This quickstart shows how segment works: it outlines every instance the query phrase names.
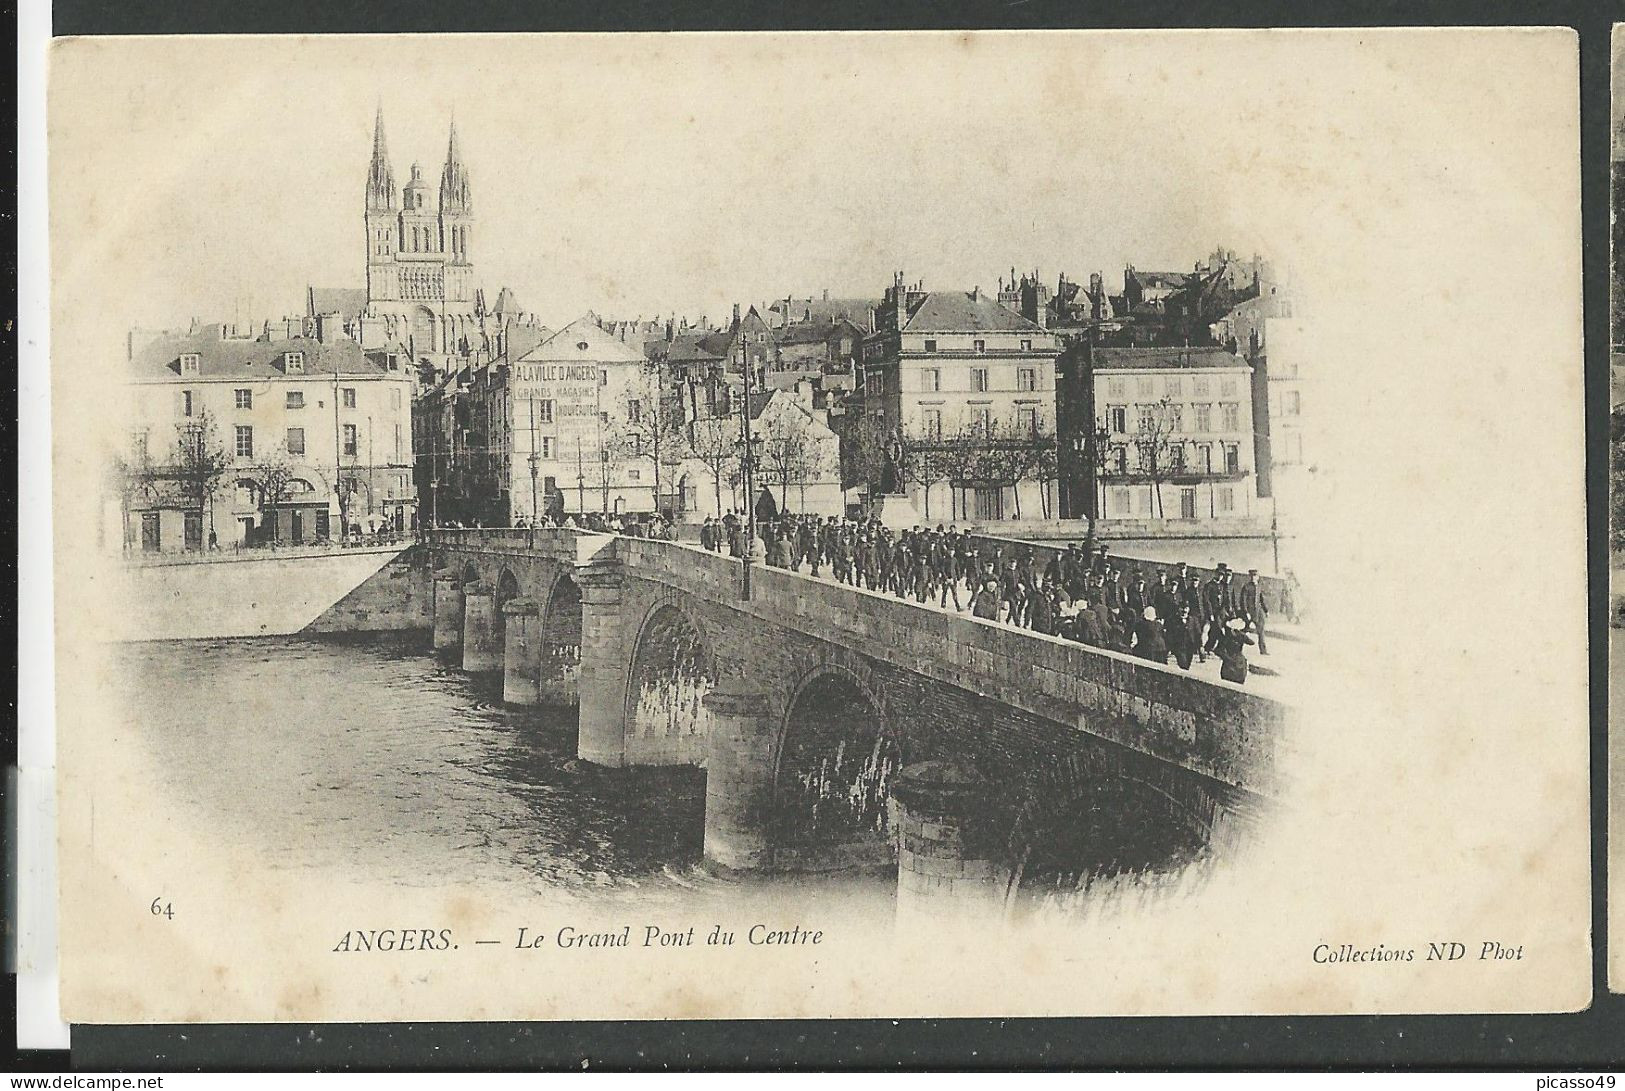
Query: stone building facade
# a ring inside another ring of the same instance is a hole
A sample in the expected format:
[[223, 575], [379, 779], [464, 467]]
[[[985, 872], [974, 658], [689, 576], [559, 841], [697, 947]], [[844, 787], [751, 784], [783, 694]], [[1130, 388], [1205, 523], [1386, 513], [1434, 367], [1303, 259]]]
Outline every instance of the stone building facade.
[[[207, 548], [211, 533], [220, 548], [276, 543], [299, 544], [337, 538], [345, 521], [353, 530], [410, 529], [416, 524], [411, 418], [415, 380], [408, 361], [396, 354], [364, 351], [358, 343], [325, 326], [309, 337], [268, 326], [259, 337], [245, 337], [220, 324], [133, 341], [127, 378], [128, 410], [122, 494], [110, 518], [121, 524], [124, 546], [128, 551], [157, 552]], [[225, 469], [205, 496], [186, 467], [218, 459]]]
[[419, 164], [413, 163], [407, 184], [397, 192], [380, 109], [375, 125], [373, 152], [366, 185], [367, 274], [365, 320], [379, 329], [373, 336], [405, 345], [415, 358], [445, 356], [468, 350], [482, 330], [471, 253], [474, 218], [470, 175], [459, 150], [455, 121], [451, 127], [437, 193], [433, 198]]

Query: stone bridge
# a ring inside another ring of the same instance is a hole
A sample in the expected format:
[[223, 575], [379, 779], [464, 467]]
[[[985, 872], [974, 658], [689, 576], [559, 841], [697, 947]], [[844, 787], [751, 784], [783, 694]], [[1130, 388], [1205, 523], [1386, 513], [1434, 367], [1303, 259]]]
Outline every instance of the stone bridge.
[[705, 856], [728, 869], [808, 869], [899, 861], [899, 900], [925, 906], [1014, 892], [1081, 875], [1174, 867], [1243, 837], [1277, 789], [1277, 755], [1289, 726], [1288, 709], [1239, 686], [1196, 679], [1175, 669], [776, 568], [754, 567], [751, 597], [742, 596], [742, 562], [688, 544], [552, 529], [439, 531], [427, 545], [434, 568], [434, 646], [470, 671], [502, 671], [506, 702], [579, 705], [578, 757], [602, 765], [692, 764], [706, 769]]

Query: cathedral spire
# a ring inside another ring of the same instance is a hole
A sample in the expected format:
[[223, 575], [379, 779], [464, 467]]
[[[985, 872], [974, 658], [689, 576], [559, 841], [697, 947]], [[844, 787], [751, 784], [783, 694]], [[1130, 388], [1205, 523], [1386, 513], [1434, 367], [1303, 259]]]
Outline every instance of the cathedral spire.
[[468, 172], [460, 157], [454, 115], [451, 121], [447, 154], [440, 185], [440, 207], [442, 212], [471, 212], [471, 192]]
[[369, 211], [386, 211], [396, 208], [396, 195], [394, 178], [389, 161], [381, 103], [376, 114], [373, 150], [367, 185], [367, 207]]

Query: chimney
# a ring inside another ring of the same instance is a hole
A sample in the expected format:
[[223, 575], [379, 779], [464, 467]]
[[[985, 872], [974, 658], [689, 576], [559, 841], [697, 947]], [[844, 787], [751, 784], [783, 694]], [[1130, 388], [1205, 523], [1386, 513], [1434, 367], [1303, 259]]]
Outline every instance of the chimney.
[[336, 313], [324, 313], [316, 316], [316, 338], [319, 343], [327, 344], [337, 339], [340, 326], [340, 316]]
[[734, 303], [732, 310], [732, 320], [734, 325], [736, 326], [740, 323], [741, 315], [740, 304]]
[[827, 302], [829, 298], [829, 292], [828, 288], [824, 288], [822, 292], [822, 297], [824, 302]]
[[974, 301], [979, 301], [979, 285], [974, 287], [971, 293], [971, 299]]

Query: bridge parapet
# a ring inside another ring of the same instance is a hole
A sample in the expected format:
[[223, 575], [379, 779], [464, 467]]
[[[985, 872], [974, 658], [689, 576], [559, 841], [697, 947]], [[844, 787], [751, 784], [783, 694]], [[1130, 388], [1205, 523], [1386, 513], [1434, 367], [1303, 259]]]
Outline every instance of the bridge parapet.
[[971, 617], [946, 613], [887, 595], [768, 567], [753, 569], [753, 600], [739, 601], [740, 561], [677, 543], [625, 538], [616, 541], [626, 576], [658, 582], [712, 602], [726, 603], [760, 623], [746, 628], [742, 654], [748, 656], [752, 639], [769, 638], [774, 626], [794, 630], [848, 650], [984, 696], [1251, 791], [1270, 795], [1277, 787], [1276, 755], [1289, 714], [1285, 706], [1232, 683], [1196, 678], [1171, 667]]
[[[996, 548], [1007, 552], [1013, 549], [1026, 548], [1032, 551], [1037, 570], [1041, 573], [1052, 557], [1066, 552], [1070, 543], [1047, 542], [1003, 537], [985, 534], [971, 534], [980, 549]], [[1111, 540], [1105, 540], [1113, 564], [1121, 570], [1138, 569], [1151, 581], [1155, 581], [1160, 573], [1177, 574], [1178, 564], [1144, 559], [1116, 552]], [[1259, 580], [1265, 599], [1272, 613], [1280, 615], [1287, 583], [1283, 577], [1261, 574]], [[1217, 569], [1195, 565], [1187, 565], [1187, 572], [1197, 574], [1204, 584], [1215, 574]], [[1245, 570], [1232, 570], [1243, 582], [1248, 578]]]
[[612, 556], [617, 536], [565, 527], [546, 527], [532, 529], [511, 529], [441, 528], [428, 533], [426, 540], [432, 547], [545, 558], [571, 564], [586, 564], [602, 556]]

